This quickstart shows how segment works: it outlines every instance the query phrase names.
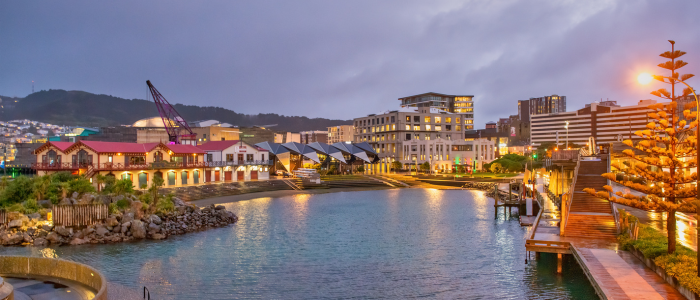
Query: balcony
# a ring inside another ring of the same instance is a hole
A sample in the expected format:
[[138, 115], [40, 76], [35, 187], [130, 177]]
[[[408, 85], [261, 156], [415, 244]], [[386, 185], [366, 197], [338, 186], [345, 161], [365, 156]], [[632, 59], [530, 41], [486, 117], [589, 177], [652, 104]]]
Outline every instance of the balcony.
[[205, 163], [207, 167], [219, 167], [232, 166], [255, 165], [271, 165], [275, 162], [272, 160], [251, 160], [249, 161], [215, 161], [207, 162]]
[[84, 163], [34, 163], [31, 165], [32, 169], [39, 170], [70, 170], [85, 169], [92, 166], [95, 171], [120, 171], [156, 169], [173, 169], [194, 168], [217, 167], [233, 166], [252, 165], [271, 165], [275, 162], [272, 160], [253, 160], [249, 161], [225, 161], [203, 162], [192, 163], [184, 162], [176, 162], [162, 161], [143, 164], [135, 164], [109, 163], [94, 164]]

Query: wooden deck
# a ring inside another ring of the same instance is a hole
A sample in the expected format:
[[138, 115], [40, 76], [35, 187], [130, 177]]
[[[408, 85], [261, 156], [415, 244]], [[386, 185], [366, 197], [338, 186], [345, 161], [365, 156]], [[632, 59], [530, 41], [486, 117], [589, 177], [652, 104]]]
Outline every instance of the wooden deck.
[[[559, 235], [558, 218], [557, 208], [543, 194], [545, 200], [541, 211], [526, 242], [526, 251], [553, 253], [560, 255], [571, 254], [579, 263], [599, 295], [603, 299], [685, 299], [685, 297], [653, 271], [646, 267], [644, 263], [626, 251], [619, 250], [619, 246], [616, 241], [606, 238], [569, 237]], [[542, 184], [538, 184], [538, 189], [542, 188]]]

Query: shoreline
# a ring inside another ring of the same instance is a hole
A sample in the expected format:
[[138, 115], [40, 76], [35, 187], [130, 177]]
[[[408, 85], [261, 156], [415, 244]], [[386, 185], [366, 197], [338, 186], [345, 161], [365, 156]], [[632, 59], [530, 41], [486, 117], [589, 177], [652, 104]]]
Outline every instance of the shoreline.
[[284, 190], [250, 193], [238, 195], [225, 196], [210, 198], [188, 201], [187, 203], [193, 204], [199, 206], [207, 206], [212, 204], [216, 205], [250, 200], [267, 197], [274, 198], [278, 198], [300, 194], [324, 194], [342, 192], [367, 191], [372, 190], [378, 190], [399, 189], [395, 187], [390, 187], [362, 187], [344, 188], [322, 189], [298, 190]]

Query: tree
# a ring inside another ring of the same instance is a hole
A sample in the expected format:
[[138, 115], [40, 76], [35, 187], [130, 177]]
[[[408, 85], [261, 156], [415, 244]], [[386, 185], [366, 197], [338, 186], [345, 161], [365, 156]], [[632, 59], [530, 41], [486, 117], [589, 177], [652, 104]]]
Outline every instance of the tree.
[[364, 173], [364, 171], [365, 171], [363, 166], [359, 166], [356, 168], [356, 172], [360, 173]]
[[[697, 155], [695, 129], [698, 125], [697, 114], [688, 110], [695, 107], [695, 103], [686, 105], [681, 117], [677, 109], [679, 98], [689, 95], [691, 91], [685, 88], [680, 96], [676, 92], [676, 81], [685, 81], [695, 75], [689, 74], [681, 75], [676, 71], [688, 63], [678, 59], [686, 53], [675, 49], [671, 40], [672, 50], [659, 55], [669, 60], [657, 66], [669, 71], [673, 80], [667, 80], [659, 76], [653, 76], [658, 80], [671, 85], [671, 91], [662, 88], [651, 93], [655, 96], [672, 101], [668, 104], [659, 103], [648, 106], [653, 112], [647, 114], [651, 120], [646, 129], [634, 133], [642, 139], [635, 146], [631, 140], [624, 140], [624, 144], [644, 153], [644, 156], [636, 154], [631, 148], [622, 152], [635, 163], [628, 162], [611, 164], [613, 168], [626, 176], [619, 177], [612, 173], [604, 173], [603, 177], [648, 195], [642, 198], [628, 194], [614, 193], [622, 199], [612, 196], [612, 187], [604, 186], [605, 191], [585, 190], [599, 197], [638, 207], [667, 212], [668, 254], [674, 253], [676, 249], [676, 210], [692, 210], [697, 191], [690, 185], [698, 179], [696, 172], [690, 173], [696, 166], [694, 158]], [[643, 177], [649, 184], [636, 183], [624, 178]], [[694, 120], [688, 124], [686, 120]]]
[[420, 165], [420, 169], [424, 171], [429, 171], [431, 168], [431, 166], [429, 162], [424, 162], [424, 163]]
[[390, 164], [393, 169], [395, 173], [397, 170], [401, 170], [403, 168], [403, 164], [399, 161], [394, 161]]
[[495, 162], [497, 163], [492, 163], [490, 167], [491, 172], [496, 173], [500, 173], [503, 169], [501, 165], [502, 164]]
[[158, 194], [159, 188], [163, 186], [164, 184], [164, 180], [162, 177], [158, 176], [153, 176], [153, 178], [150, 190], [152, 194], [153, 198], [153, 201], [151, 207], [154, 211], [158, 206], [159, 195]]

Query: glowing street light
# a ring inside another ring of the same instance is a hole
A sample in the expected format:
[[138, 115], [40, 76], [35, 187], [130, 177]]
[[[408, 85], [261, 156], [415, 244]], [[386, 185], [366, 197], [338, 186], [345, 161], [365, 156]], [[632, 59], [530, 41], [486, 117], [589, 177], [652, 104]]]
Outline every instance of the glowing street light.
[[652, 81], [653, 77], [653, 76], [648, 73], [642, 73], [638, 75], [637, 79], [640, 84], [644, 85], [648, 84]]

